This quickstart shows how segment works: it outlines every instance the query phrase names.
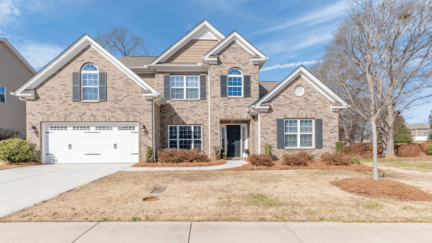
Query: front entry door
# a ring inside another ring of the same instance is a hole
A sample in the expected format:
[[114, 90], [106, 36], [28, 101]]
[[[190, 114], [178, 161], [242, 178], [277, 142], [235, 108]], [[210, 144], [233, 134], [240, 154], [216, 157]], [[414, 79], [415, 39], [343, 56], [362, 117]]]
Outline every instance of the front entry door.
[[240, 125], [227, 125], [227, 157], [240, 157], [241, 155], [241, 129]]

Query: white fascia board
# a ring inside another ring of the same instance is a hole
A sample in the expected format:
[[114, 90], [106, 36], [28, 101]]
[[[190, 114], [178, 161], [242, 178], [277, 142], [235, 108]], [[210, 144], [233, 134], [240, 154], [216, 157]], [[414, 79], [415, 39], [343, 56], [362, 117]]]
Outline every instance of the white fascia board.
[[33, 75], [36, 74], [36, 71], [27, 61], [13, 46], [8, 40], [4, 38], [0, 38], [0, 42], [6, 43], [5, 44], [7, 48], [8, 46], [8, 48], [27, 68], [31, 71]]
[[215, 59], [210, 55], [214, 55], [218, 53], [222, 50], [232, 42], [235, 41], [246, 50], [249, 54], [254, 55], [258, 55], [260, 59], [256, 58], [252, 58], [258, 61], [266, 61], [268, 58], [260, 51], [251, 44], [242, 36], [241, 36], [238, 32], [234, 31], [230, 34], [217, 45], [204, 55], [203, 58], [204, 61], [209, 61]]
[[261, 104], [270, 100], [281, 91], [294, 80], [300, 75], [305, 78], [305, 80], [332, 102], [338, 102], [342, 104], [341, 108], [342, 107], [348, 107], [348, 104], [319, 80], [303, 66], [301, 66], [292, 73], [287, 77], [277, 86], [262, 98], [255, 106], [259, 106]]
[[158, 105], [165, 105], [166, 103], [165, 99], [164, 99], [160, 93], [144, 93], [143, 96], [146, 100], [152, 100]]
[[118, 68], [123, 71], [126, 75], [137, 83], [142, 89], [150, 90], [153, 94], [158, 92], [155, 90], [132, 71], [90, 37], [85, 34], [77, 41], [64, 52], [54, 59], [49, 65], [45, 67], [23, 85], [14, 92], [16, 96], [24, 90], [29, 89], [34, 89], [46, 79], [54, 73], [63, 66], [80, 52], [89, 45], [92, 47], [114, 64]]
[[181, 48], [190, 41], [193, 37], [195, 35], [201, 31], [205, 28], [206, 28], [220, 41], [226, 37], [218, 30], [206, 20], [204, 20], [190, 31], [178, 41], [160, 55], [160, 56], [150, 63], [150, 65], [154, 65], [158, 63], [158, 62], [162, 62], [169, 58], [169, 57]]

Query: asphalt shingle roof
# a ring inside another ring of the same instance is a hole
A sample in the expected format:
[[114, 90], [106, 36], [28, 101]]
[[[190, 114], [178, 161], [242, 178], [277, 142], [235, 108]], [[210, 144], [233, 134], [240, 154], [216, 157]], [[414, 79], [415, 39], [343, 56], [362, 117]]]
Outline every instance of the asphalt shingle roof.
[[430, 125], [429, 124], [421, 123], [413, 123], [415, 124], [410, 124], [406, 126], [410, 129], [430, 129]]
[[126, 66], [129, 67], [140, 67], [149, 64], [158, 57], [156, 56], [127, 56], [117, 59], [121, 62]]
[[260, 99], [274, 88], [281, 82], [279, 81], [260, 81], [259, 84], [259, 99]]

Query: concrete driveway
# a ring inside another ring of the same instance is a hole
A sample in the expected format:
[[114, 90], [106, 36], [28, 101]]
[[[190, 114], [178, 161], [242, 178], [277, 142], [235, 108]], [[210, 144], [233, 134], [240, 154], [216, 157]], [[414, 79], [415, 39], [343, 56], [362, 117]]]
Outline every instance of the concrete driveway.
[[3, 170], [0, 171], [0, 218], [14, 212], [51, 198], [59, 194], [63, 193], [90, 182], [101, 178], [131, 166], [133, 164], [58, 164], [54, 165], [44, 165], [25, 167]]

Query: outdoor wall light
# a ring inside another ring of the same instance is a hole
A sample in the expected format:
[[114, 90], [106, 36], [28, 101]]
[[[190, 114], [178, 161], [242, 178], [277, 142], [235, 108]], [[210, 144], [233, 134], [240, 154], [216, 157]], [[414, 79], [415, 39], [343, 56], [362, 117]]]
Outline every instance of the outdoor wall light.
[[142, 127], [143, 132], [144, 131], [146, 131], [146, 128], [144, 124]]
[[36, 132], [36, 126], [31, 126], [30, 131], [31, 132]]

